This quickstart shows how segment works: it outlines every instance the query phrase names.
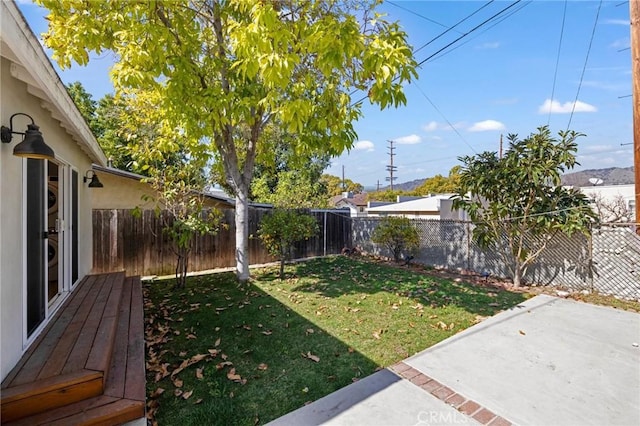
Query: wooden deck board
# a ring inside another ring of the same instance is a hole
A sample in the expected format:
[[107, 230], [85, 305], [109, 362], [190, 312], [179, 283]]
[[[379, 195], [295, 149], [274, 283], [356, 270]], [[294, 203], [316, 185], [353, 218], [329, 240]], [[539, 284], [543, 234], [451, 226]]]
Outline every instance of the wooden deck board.
[[29, 417], [25, 419], [21, 419], [11, 423], [12, 426], [30, 426], [50, 423], [77, 414], [79, 409], [78, 405], [82, 405], [82, 408], [87, 410], [115, 402], [118, 398], [106, 396], [99, 396], [86, 401], [84, 404], [74, 404], [59, 408], [53, 411], [37, 414]]
[[26, 412], [30, 415], [47, 411], [65, 405], [100, 395], [102, 391], [103, 378], [101, 373], [86, 371], [78, 371], [67, 375], [63, 375], [11, 388], [3, 391], [1, 413], [3, 423], [12, 421], [24, 417]]
[[106, 280], [100, 288], [96, 299], [72, 350], [68, 357], [68, 361], [62, 371], [63, 373], [67, 373], [79, 368], [84, 368], [94, 341], [104, 310], [113, 283], [109, 280]]
[[92, 307], [96, 294], [87, 294], [82, 300], [83, 302], [76, 311], [71, 321], [67, 326], [63, 334], [59, 339], [55, 347], [51, 352], [36, 379], [42, 379], [61, 374], [67, 362], [69, 356], [78, 338]]
[[109, 370], [110, 373], [107, 378], [105, 385], [105, 395], [124, 398], [125, 378], [127, 363], [127, 353], [130, 315], [131, 301], [131, 293], [132, 287], [130, 279], [126, 279], [123, 289], [118, 322], [117, 334], [118, 338], [115, 343], [114, 348], [114, 352]]
[[[114, 425], [144, 417], [145, 403], [144, 319], [142, 289], [139, 277], [125, 278], [124, 273], [86, 277], [65, 303], [47, 328], [25, 355], [3, 384], [2, 395], [2, 423], [36, 425], [40, 424], [83, 425], [97, 424]], [[40, 379], [14, 386], [18, 378], [33, 377], [33, 373], [23, 374], [21, 370], [34, 366], [39, 372]], [[45, 377], [50, 370], [56, 371], [56, 375]], [[41, 360], [42, 366], [38, 367], [37, 360]]]
[[17, 364], [2, 382], [2, 389], [9, 387], [31, 382], [40, 373], [44, 360], [48, 358], [47, 349], [52, 347], [50, 342], [58, 340], [64, 333], [67, 326], [73, 319], [84, 298], [97, 280], [99, 276], [89, 276], [79, 287], [65, 304], [60, 308], [59, 317], [53, 320], [30, 347]]
[[124, 397], [129, 399], [145, 401], [146, 397], [145, 357], [144, 320], [143, 300], [141, 283], [139, 276], [130, 278], [132, 284], [132, 288], [130, 314], [127, 364], [125, 392]]
[[116, 336], [116, 330], [122, 295], [124, 278], [124, 274], [114, 275], [111, 292], [103, 313], [100, 324], [94, 338], [85, 367], [87, 369], [107, 372], [110, 366], [111, 354]]

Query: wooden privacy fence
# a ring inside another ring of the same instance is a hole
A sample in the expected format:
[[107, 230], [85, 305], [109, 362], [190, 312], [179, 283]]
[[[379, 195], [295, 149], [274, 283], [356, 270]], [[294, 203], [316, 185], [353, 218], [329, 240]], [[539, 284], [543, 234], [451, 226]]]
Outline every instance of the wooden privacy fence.
[[[154, 210], [144, 210], [140, 216], [133, 215], [133, 210], [93, 210], [93, 272], [100, 273], [126, 271], [127, 275], [169, 275], [175, 273], [176, 257], [172, 249], [172, 243], [163, 230], [164, 224], [171, 223], [170, 215], [166, 212], [161, 212], [159, 216]], [[205, 235], [196, 237], [189, 259], [188, 271], [193, 272], [235, 266], [235, 232], [234, 209], [222, 210], [225, 226], [215, 235]], [[339, 253], [343, 247], [350, 246], [351, 223], [348, 211], [313, 210], [308, 213], [316, 218], [320, 230], [317, 236], [297, 245], [294, 251], [294, 258], [313, 257]], [[257, 236], [259, 224], [263, 216], [269, 213], [270, 209], [249, 208], [249, 254], [251, 264], [260, 264], [274, 261]]]

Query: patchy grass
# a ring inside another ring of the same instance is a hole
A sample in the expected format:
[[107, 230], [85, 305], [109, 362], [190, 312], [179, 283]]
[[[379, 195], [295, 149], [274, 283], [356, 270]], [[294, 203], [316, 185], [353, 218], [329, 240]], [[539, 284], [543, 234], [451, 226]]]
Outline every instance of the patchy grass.
[[252, 425], [265, 423], [420, 351], [501, 310], [509, 308], [525, 300], [527, 295], [437, 278], [411, 271], [344, 257], [315, 260], [287, 267], [287, 280], [278, 280], [278, 267], [256, 270], [252, 282], [244, 286], [238, 285], [233, 274], [228, 273], [188, 278], [186, 290], [174, 290], [172, 280], [145, 283], [145, 316], [147, 323], [147, 381], [150, 409], [159, 424], [201, 424]]
[[618, 309], [634, 312], [640, 312], [640, 302], [636, 301], [620, 299], [613, 296], [604, 295], [597, 293], [582, 294], [580, 293], [572, 293], [570, 297], [574, 299], [588, 303], [612, 307]]

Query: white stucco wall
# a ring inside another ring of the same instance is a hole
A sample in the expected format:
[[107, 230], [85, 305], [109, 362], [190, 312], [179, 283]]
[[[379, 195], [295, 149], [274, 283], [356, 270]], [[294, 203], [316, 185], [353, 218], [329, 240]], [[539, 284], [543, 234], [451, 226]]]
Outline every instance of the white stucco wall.
[[[23, 167], [26, 167], [26, 160], [12, 155], [13, 149], [21, 139], [21, 135], [16, 135], [10, 144], [0, 143], [0, 325], [0, 372], [3, 379], [20, 358], [24, 349], [24, 282], [25, 278], [23, 233], [25, 228], [23, 205]], [[29, 114], [40, 128], [46, 143], [53, 148], [57, 159], [76, 168], [79, 175], [79, 185], [78, 190], [79, 274], [80, 278], [88, 273], [92, 264], [91, 190], [81, 182], [85, 171], [91, 169], [91, 161], [56, 119], [52, 119], [51, 112], [41, 107], [42, 100], [28, 93], [27, 84], [14, 78], [9, 71], [10, 62], [2, 57], [0, 65], [0, 123], [8, 127], [10, 115], [19, 112]], [[15, 117], [13, 122], [16, 131], [25, 131], [29, 120], [25, 117]]]

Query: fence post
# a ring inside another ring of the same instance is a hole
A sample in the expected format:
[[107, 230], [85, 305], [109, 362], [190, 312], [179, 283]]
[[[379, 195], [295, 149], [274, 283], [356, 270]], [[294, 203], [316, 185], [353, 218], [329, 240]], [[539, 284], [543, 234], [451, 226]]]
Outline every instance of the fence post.
[[323, 234], [323, 256], [325, 256], [326, 258], [327, 252], [327, 213], [325, 209], [324, 213], [324, 217]]
[[470, 227], [469, 222], [465, 222], [465, 231], [467, 243], [466, 245], [467, 259], [467, 271], [471, 271], [471, 252], [470, 231]]
[[588, 243], [588, 254], [589, 258], [588, 265], [589, 270], [590, 290], [592, 294], [595, 289], [594, 275], [593, 264], [593, 251], [594, 233], [593, 224], [590, 224]]

